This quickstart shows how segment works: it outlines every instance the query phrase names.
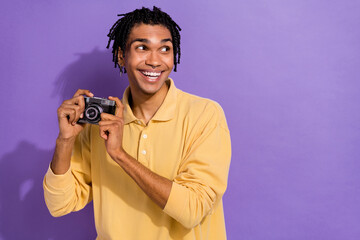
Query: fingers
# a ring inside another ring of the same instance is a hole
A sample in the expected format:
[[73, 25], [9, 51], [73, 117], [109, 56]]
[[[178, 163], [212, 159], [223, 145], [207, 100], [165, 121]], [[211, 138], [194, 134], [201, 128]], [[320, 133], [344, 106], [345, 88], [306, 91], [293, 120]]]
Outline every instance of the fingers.
[[104, 127], [100, 127], [100, 132], [99, 130], [100, 136], [100, 137], [104, 139], [105, 140], [109, 139], [108, 138], [109, 133], [107, 129]]
[[115, 121], [100, 121], [99, 124], [99, 129], [100, 135], [103, 139], [107, 140], [110, 134], [111, 134], [114, 132], [119, 131], [119, 130], [121, 127], [121, 122]]
[[85, 105], [84, 98], [83, 96], [79, 96], [68, 100], [65, 100], [62, 105], [63, 106], [69, 108], [73, 108], [75, 111], [75, 121], [76, 121], [80, 118], [82, 118], [83, 113], [85, 109]]
[[73, 104], [74, 102], [75, 106], [78, 106], [79, 107], [77, 112], [76, 113], [77, 116], [75, 117], [77, 118], [76, 121], [80, 118], [84, 117], [83, 116], [83, 113], [85, 109], [85, 104], [84, 97], [81, 95], [73, 98]]
[[63, 103], [63, 105], [69, 105], [66, 107], [69, 107], [75, 109], [75, 114], [74, 118], [68, 117], [74, 120], [74, 122], [69, 122], [72, 123], [74, 125], [79, 119], [83, 117], [83, 113], [85, 108], [85, 103], [83, 94], [89, 97], [93, 97], [94, 96], [89, 90], [79, 89], [78, 89], [74, 95], [73, 98], [66, 100]]
[[107, 113], [101, 113], [101, 115], [100, 116], [102, 121], [118, 121], [122, 120], [122, 118], [118, 116]]
[[73, 96], [73, 98], [80, 96], [85, 95], [89, 97], [93, 97], [95, 95], [88, 90], [84, 89], [78, 89]]
[[64, 121], [68, 121], [69, 124], [75, 125], [79, 118], [81, 113], [82, 113], [81, 108], [80, 106], [76, 105], [63, 103], [58, 109], [58, 113], [59, 121], [64, 122]]
[[123, 125], [123, 119], [120, 118], [116, 116], [109, 114], [105, 113], [101, 113], [101, 122], [100, 120], [98, 124], [100, 127], [105, 126], [110, 126], [118, 128], [121, 128]]
[[74, 95], [73, 98], [73, 103], [80, 106], [81, 107], [81, 111], [79, 115], [80, 118], [84, 117], [83, 116], [84, 107], [85, 107], [84, 99], [83, 95], [85, 95], [89, 97], [94, 97], [94, 94], [89, 91], [90, 90], [82, 89], [78, 89]]
[[113, 114], [101, 113], [101, 121], [97, 124], [99, 125], [100, 135], [103, 139], [107, 140], [108, 136], [114, 132], [114, 133], [118, 132], [122, 129], [123, 125], [123, 119], [117, 116], [111, 115]]
[[115, 116], [117, 116], [121, 118], [123, 117], [123, 113], [124, 107], [119, 98], [110, 96], [108, 97], [110, 101], [111, 100], [115, 101], [116, 105], [116, 109]]
[[57, 113], [58, 111], [58, 116], [60, 121], [64, 120], [68, 121], [72, 121], [74, 118], [75, 114], [75, 110], [71, 108], [69, 108], [65, 106], [61, 106], [60, 108], [59, 106]]

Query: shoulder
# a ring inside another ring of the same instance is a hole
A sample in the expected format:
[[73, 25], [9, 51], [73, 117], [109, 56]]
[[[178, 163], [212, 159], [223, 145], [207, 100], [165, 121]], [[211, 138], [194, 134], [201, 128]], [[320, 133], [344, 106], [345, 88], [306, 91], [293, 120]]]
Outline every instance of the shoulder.
[[223, 110], [220, 104], [213, 100], [194, 95], [180, 90], [178, 90], [178, 106], [179, 110], [189, 118], [193, 119], [194, 121], [198, 121], [206, 123], [211, 123], [218, 124], [222, 126], [223, 128], [228, 129], [227, 125], [225, 115]]
[[205, 109], [223, 113], [223, 110], [221, 106], [216, 101], [206, 98], [205, 98], [195, 95], [179, 90], [178, 91], [178, 103], [181, 107], [186, 108], [190, 110], [196, 110]]

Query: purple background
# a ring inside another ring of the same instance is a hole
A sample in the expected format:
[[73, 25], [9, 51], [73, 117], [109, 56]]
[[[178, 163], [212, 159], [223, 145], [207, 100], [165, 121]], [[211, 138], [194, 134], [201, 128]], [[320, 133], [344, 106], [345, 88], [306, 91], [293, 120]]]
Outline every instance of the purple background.
[[116, 14], [127, 12], [139, 7], [157, 5], [170, 14], [182, 28], [182, 58], [177, 73], [171, 74], [180, 89], [218, 101], [225, 111], [231, 133], [233, 151], [228, 190], [224, 197], [228, 239], [272, 240], [335, 239], [343, 240], [360, 239], [360, 171], [359, 152], [360, 134], [359, 130], [360, 70], [360, 1], [306, 1], [286, 1], [270, 0], [248, 1], [151, 1], [104, 1], [86, 0], [73, 1], [7, 0], [0, 3], [0, 100], [1, 106], [0, 159], [0, 240], [19, 239], [95, 239], [95, 233], [91, 206], [80, 212], [59, 218], [52, 218], [45, 207], [42, 189], [42, 179], [51, 159], [57, 132], [56, 110], [62, 100], [71, 96], [77, 88], [90, 88], [97, 96], [120, 95], [126, 86], [126, 77], [119, 78], [118, 69], [113, 69], [110, 51], [106, 49], [108, 30], [117, 19]]

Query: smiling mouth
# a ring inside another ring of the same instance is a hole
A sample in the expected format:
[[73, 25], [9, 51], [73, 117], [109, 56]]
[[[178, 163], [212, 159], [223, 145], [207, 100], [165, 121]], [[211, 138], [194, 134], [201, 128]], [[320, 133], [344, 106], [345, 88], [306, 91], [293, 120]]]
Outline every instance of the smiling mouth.
[[150, 80], [154, 81], [158, 79], [160, 76], [162, 72], [156, 72], [144, 71], [140, 71], [142, 74], [143, 75]]

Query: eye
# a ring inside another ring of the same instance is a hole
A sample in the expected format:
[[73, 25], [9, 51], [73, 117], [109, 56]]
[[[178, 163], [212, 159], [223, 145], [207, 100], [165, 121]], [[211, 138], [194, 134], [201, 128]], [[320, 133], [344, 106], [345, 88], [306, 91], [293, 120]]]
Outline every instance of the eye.
[[161, 48], [161, 52], [168, 52], [170, 49], [170, 47], [166, 46]]
[[136, 49], [141, 50], [145, 50], [147, 48], [143, 45], [139, 45], [141, 46], [136, 47]]

